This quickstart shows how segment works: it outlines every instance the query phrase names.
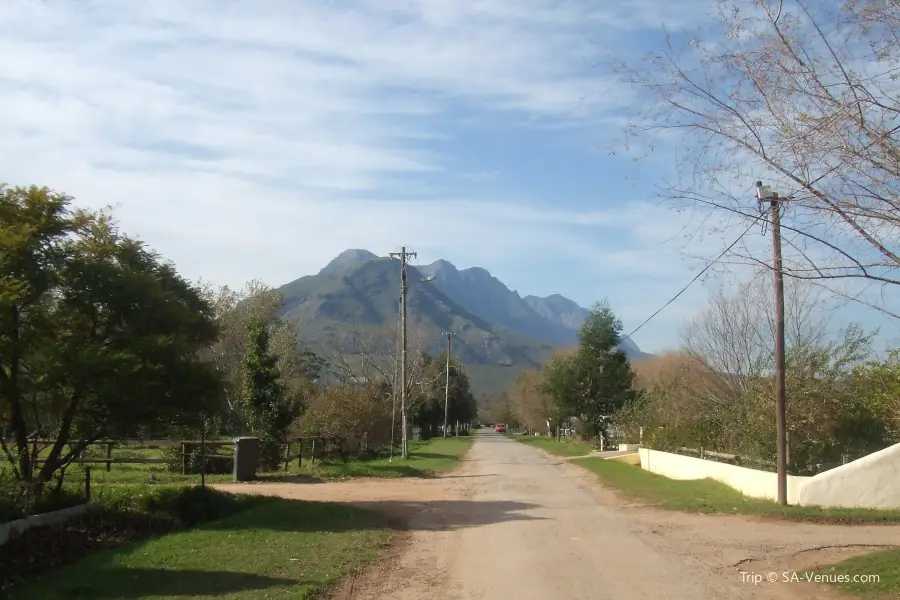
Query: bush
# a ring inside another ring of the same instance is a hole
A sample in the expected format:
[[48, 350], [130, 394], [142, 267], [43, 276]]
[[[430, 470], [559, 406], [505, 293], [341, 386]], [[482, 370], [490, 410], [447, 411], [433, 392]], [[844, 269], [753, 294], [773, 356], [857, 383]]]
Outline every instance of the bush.
[[10, 471], [4, 470], [0, 472], [0, 523], [16, 520], [30, 515], [46, 513], [83, 504], [85, 499], [81, 492], [71, 490], [64, 487], [58, 490], [51, 487], [46, 489], [40, 500], [35, 502], [30, 494], [26, 493], [21, 484]]
[[24, 579], [76, 562], [87, 554], [101, 549], [117, 547], [129, 542], [167, 533], [190, 526], [227, 517], [266, 500], [260, 497], [238, 496], [201, 487], [117, 486], [104, 489], [101, 499], [104, 504], [104, 512], [87, 515], [81, 518], [51, 526], [30, 529], [0, 548], [0, 597], [12, 586]]
[[146, 514], [157, 518], [170, 519], [180, 526], [188, 527], [207, 521], [215, 520], [229, 516], [258, 503], [262, 498], [251, 496], [239, 496], [199, 486], [160, 486], [120, 486], [104, 489], [98, 499], [102, 501], [106, 510], [114, 512], [124, 511]]
[[[182, 473], [182, 469], [186, 467], [186, 474], [201, 474], [201, 450], [199, 445], [188, 445], [187, 450], [188, 455], [186, 464], [184, 464], [180, 446], [167, 447], [163, 451], [163, 456], [166, 460], [166, 469], [173, 473]], [[233, 458], [228, 459], [222, 459], [206, 460], [206, 471], [207, 475], [218, 474], [229, 474], [233, 472]], [[215, 454], [214, 450], [207, 446], [206, 451], [207, 456]]]

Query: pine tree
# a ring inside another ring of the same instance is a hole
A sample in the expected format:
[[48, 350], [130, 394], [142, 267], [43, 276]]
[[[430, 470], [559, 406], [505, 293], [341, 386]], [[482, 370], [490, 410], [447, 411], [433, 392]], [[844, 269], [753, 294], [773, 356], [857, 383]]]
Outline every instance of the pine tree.
[[281, 446], [285, 443], [289, 429], [297, 415], [296, 404], [287, 395], [284, 387], [281, 382], [277, 363], [278, 357], [269, 351], [269, 328], [256, 317], [251, 317], [248, 323], [249, 342], [247, 346], [245, 361], [246, 394], [245, 402], [250, 421], [251, 433], [261, 439], [261, 455], [260, 462], [264, 469], [273, 470], [277, 468], [281, 455]]

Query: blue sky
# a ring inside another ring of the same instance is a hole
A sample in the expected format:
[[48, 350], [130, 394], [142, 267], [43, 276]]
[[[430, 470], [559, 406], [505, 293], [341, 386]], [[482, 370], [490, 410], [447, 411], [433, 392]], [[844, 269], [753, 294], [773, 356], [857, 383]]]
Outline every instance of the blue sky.
[[[460, 267], [482, 266], [522, 295], [562, 293], [585, 306], [607, 296], [630, 331], [692, 278], [699, 264], [689, 256], [714, 257], [734, 236], [731, 230], [686, 244], [681, 234], [691, 217], [657, 205], [656, 189], [674, 167], [664, 150], [639, 163], [620, 153], [612, 154], [637, 97], [602, 65], [614, 51], [632, 59], [662, 40], [662, 24], [673, 34], [703, 24], [708, 3], [698, 1], [460, 0], [259, 1], [43, 2], [7, 0], [0, 16], [0, 180], [13, 184], [41, 184], [69, 193], [83, 206], [114, 205], [124, 230], [145, 240], [190, 278], [237, 286], [255, 277], [275, 286], [316, 271], [345, 248], [365, 248], [384, 256], [404, 243], [419, 252], [420, 263], [445, 258]], [[645, 351], [677, 346], [679, 325], [703, 306], [707, 291], [698, 284], [634, 337]], [[888, 322], [885, 335], [899, 338], [900, 330]], [[757, 234], [754, 246], [765, 252], [766, 239]]]

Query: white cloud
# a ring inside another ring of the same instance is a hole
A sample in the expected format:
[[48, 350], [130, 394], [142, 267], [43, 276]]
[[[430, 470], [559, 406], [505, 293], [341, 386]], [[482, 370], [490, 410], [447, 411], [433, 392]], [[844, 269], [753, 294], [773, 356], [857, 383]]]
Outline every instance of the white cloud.
[[[641, 201], [586, 210], [495, 190], [502, 177], [493, 171], [454, 173], [434, 141], [454, 140], [454, 123], [464, 118], [488, 123], [499, 114], [539, 131], [618, 125], [633, 95], [610, 74], [591, 68], [598, 54], [617, 44], [633, 43], [635, 30], [665, 23], [674, 30], [701, 19], [705, 1], [612, 3], [601, 8], [591, 0], [470, 0], [368, 0], [352, 3], [275, 0], [268, 2], [44, 2], [6, 0], [0, 22], [0, 180], [15, 184], [43, 184], [73, 194], [81, 205], [115, 205], [124, 230], [140, 236], [192, 278], [237, 285], [253, 277], [277, 284], [317, 270], [344, 248], [364, 247], [383, 255], [405, 242], [430, 260], [445, 256], [464, 266], [481, 264], [505, 280], [504, 272], [522, 274], [534, 256], [584, 269], [583, 298], [609, 295], [609, 278], [627, 281], [618, 293], [627, 322], [639, 322], [693, 276], [679, 251], [678, 236], [686, 217]], [[472, 183], [491, 183], [492, 194], [465, 197], [441, 184], [447, 174]], [[709, 258], [722, 249], [733, 231], [691, 242], [691, 253]], [[687, 303], [668, 309], [661, 322], [676, 320], [701, 296], [693, 291]], [[526, 294], [536, 292], [520, 281], [506, 281]]]

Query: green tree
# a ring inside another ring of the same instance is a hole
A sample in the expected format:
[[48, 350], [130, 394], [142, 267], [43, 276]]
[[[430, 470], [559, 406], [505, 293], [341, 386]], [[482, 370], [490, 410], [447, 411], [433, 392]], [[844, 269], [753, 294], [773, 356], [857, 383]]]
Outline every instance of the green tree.
[[278, 366], [278, 357], [270, 351], [270, 336], [269, 327], [257, 317], [251, 316], [248, 325], [248, 340], [245, 350], [245, 406], [251, 432], [261, 439], [261, 463], [264, 469], [272, 470], [276, 469], [281, 457], [280, 447], [286, 443], [290, 427], [301, 414], [301, 405], [296, 397], [289, 395], [282, 381]]
[[590, 437], [605, 433], [607, 421], [616, 411], [635, 398], [633, 387], [634, 375], [626, 355], [618, 346], [621, 341], [622, 324], [605, 301], [593, 306], [579, 333], [579, 345], [576, 351], [568, 355], [558, 356], [548, 362], [544, 370], [544, 391], [554, 399], [561, 410], [561, 416], [575, 416], [587, 427], [585, 433]]
[[[428, 358], [422, 373], [422, 384], [417, 391], [417, 401], [414, 406], [413, 421], [421, 430], [424, 437], [432, 437], [439, 434], [444, 421], [445, 388], [447, 384], [447, 376], [446, 351], [433, 358]], [[468, 377], [462, 364], [455, 358], [451, 357], [449, 373], [449, 387], [447, 391], [447, 401], [448, 424], [466, 423], [474, 419], [477, 412], [477, 402], [471, 391]]]
[[226, 286], [214, 289], [207, 285], [203, 293], [213, 306], [220, 333], [216, 341], [205, 351], [205, 355], [214, 363], [225, 381], [225, 393], [217, 415], [221, 430], [229, 434], [238, 434], [248, 430], [250, 417], [244, 413], [246, 345], [249, 339], [247, 335], [250, 319], [254, 317], [267, 325], [270, 333], [269, 345], [277, 360], [277, 365], [286, 393], [302, 404], [307, 402], [312, 392], [312, 384], [318, 380], [325, 365], [323, 359], [311, 351], [298, 346], [298, 334], [294, 323], [279, 319], [279, 312], [283, 306], [283, 296], [263, 283], [254, 280], [249, 282], [242, 290], [234, 290]]
[[[135, 435], [143, 428], [161, 423], [193, 423], [219, 401], [221, 382], [211, 365], [200, 358], [200, 351], [216, 339], [217, 331], [210, 307], [199, 291], [141, 243], [121, 234], [109, 214], [71, 209], [71, 198], [45, 189], [0, 186], [0, 421], [0, 428], [11, 434], [12, 442], [2, 443], [16, 477], [38, 494], [55, 475], [61, 487], [65, 467], [91, 443], [104, 437], [123, 438]], [[39, 466], [28, 443], [32, 436], [55, 440]]]

